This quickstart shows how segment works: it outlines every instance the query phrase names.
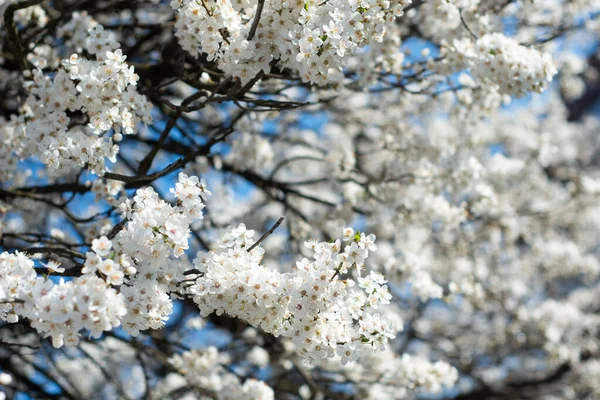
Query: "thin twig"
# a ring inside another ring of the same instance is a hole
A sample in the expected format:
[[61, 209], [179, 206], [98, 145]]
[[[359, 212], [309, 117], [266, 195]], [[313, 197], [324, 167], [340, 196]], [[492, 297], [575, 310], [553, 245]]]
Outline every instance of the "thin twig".
[[462, 23], [465, 28], [474, 39], [477, 40], [479, 39], [477, 35], [472, 31], [466, 22], [463, 16], [462, 11], [463, 10], [459, 9], [459, 13], [460, 17]]
[[47, 253], [65, 256], [78, 258], [85, 259], [85, 255], [79, 252], [69, 249], [57, 247], [53, 247], [47, 246], [49, 247], [30, 247], [23, 250], [25, 252], [32, 254], [47, 254]]
[[266, 0], [258, 0], [258, 3], [256, 12], [249, 32], [247, 38], [248, 41], [252, 40], [256, 32], [261, 16], [265, 1]]
[[107, 238], [112, 240], [119, 232], [124, 226], [128, 220], [129, 219], [125, 218], [122, 220], [113, 227], [107, 236]]
[[130, 400], [126, 393], [121, 383], [117, 377], [110, 373], [115, 371], [109, 371], [99, 360], [92, 356], [90, 352], [84, 349], [82, 345], [78, 346], [79, 351], [93, 363], [100, 371], [107, 381], [113, 383], [116, 390], [119, 395], [121, 399]]
[[293, 364], [295, 368], [300, 375], [310, 388], [313, 395], [314, 395], [319, 392], [319, 388], [309, 372], [305, 371], [304, 369], [297, 361], [293, 361]]
[[247, 249], [247, 253], [251, 251], [255, 248], [263, 241], [275, 231], [283, 221], [285, 217], [282, 217], [278, 219], [278, 220], [271, 228], [256, 241], [251, 247]]
[[183, 167], [188, 163], [196, 159], [196, 157], [209, 154], [213, 145], [226, 139], [229, 135], [235, 131], [234, 125], [242, 118], [245, 112], [241, 112], [231, 121], [230, 126], [222, 130], [222, 134], [219, 136], [215, 136], [204, 145], [197, 150], [188, 154], [184, 157], [177, 160], [167, 166], [162, 170], [149, 175], [138, 175], [130, 176], [114, 173], [106, 172], [105, 178], [124, 182], [126, 183], [125, 188], [138, 188], [154, 181], [178, 169]]
[[35, 350], [41, 349], [39, 345], [34, 345], [22, 343], [16, 343], [8, 342], [1, 340], [0, 341], [0, 345], [5, 346], [11, 346], [27, 348]]
[[9, 47], [10, 45], [12, 47], [21, 70], [25, 70], [27, 67], [27, 62], [21, 43], [14, 18], [14, 15], [16, 11], [36, 5], [40, 4], [44, 0], [27, 0], [27, 1], [11, 3], [5, 10], [4, 17], [5, 27], [7, 31]]
[[0, 299], [0, 304], [20, 304], [24, 303], [24, 300], [20, 299], [14, 299], [10, 300], [6, 299]]

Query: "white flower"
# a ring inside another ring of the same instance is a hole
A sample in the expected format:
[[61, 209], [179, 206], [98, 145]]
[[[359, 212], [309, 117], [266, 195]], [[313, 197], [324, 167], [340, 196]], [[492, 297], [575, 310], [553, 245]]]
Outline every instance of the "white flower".
[[103, 236], [98, 239], [94, 239], [92, 242], [92, 250], [97, 254], [100, 256], [107, 256], [111, 250], [112, 246], [112, 242], [105, 236]]
[[269, 363], [269, 355], [267, 351], [263, 348], [258, 346], [254, 346], [248, 353], [246, 359], [252, 364], [260, 368], [266, 367]]
[[122, 53], [121, 49], [118, 49], [113, 52], [111, 51], [107, 51], [106, 54], [106, 58], [105, 63], [108, 65], [112, 65], [119, 66], [125, 61], [126, 57]]
[[60, 267], [61, 264], [53, 260], [51, 260], [47, 263], [42, 265], [44, 265], [47, 269], [48, 268], [50, 272], [62, 273], [66, 270], [65, 269], [64, 267]]

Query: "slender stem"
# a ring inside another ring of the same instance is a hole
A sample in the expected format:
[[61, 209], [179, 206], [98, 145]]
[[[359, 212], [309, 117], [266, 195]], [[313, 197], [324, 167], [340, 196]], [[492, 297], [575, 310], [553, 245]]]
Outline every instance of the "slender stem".
[[248, 41], [252, 40], [256, 32], [261, 16], [265, 1], [266, 0], [258, 0], [258, 3], [256, 13], [249, 32], [247, 38]]
[[25, 70], [27, 67], [27, 62], [21, 43], [14, 18], [14, 15], [16, 11], [36, 5], [39, 5], [44, 0], [27, 0], [27, 1], [11, 3], [5, 10], [4, 17], [5, 27], [7, 31], [8, 39], [8, 44], [12, 47], [21, 70]]
[[459, 15], [462, 23], [465, 28], [474, 39], [477, 40], [479, 39], [477, 35], [472, 31], [466, 22], [463, 16], [462, 12], [463, 11], [459, 9]]
[[278, 220], [271, 228], [256, 241], [251, 247], [247, 249], [247, 253], [251, 251], [255, 248], [263, 241], [275, 231], [283, 221], [285, 217], [282, 217], [278, 219]]

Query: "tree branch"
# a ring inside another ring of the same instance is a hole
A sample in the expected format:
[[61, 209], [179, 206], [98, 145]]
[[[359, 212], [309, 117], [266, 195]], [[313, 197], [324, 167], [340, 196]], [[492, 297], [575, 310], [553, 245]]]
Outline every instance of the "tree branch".
[[250, 252], [255, 248], [263, 241], [275, 231], [283, 221], [285, 217], [280, 217], [276, 223], [265, 233], [251, 246], [247, 249], [247, 252]]

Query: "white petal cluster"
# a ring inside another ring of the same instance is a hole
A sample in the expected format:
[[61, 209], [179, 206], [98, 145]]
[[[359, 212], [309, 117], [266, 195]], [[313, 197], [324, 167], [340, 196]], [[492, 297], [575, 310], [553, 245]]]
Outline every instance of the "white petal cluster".
[[92, 337], [99, 337], [103, 331], [108, 331], [120, 325], [120, 319], [126, 312], [122, 297], [102, 279], [88, 274], [68, 282], [62, 279], [57, 283], [43, 277], [36, 277], [33, 262], [22, 253], [9, 254], [5, 252], [0, 255], [0, 290], [6, 297], [3, 301], [11, 302], [0, 305], [0, 319], [12, 323], [18, 322], [18, 316], [31, 320], [31, 326], [43, 337], [51, 337], [53, 346], [76, 345], [79, 341], [79, 332], [86, 329]]
[[[14, 21], [21, 25], [25, 25], [34, 23], [39, 27], [43, 27], [47, 25], [48, 21], [48, 16], [43, 6], [39, 5], [33, 5], [33, 6], [17, 9], [14, 15]], [[7, 7], [11, 2], [6, 0], [0, 0], [0, 21], [4, 26], [4, 17], [5, 11]]]
[[88, 47], [88, 41], [90, 37], [88, 32], [97, 26], [98, 22], [88, 15], [84, 10], [83, 12], [73, 12], [70, 20], [66, 24], [61, 26], [57, 31], [58, 35], [66, 40], [66, 44], [77, 52], [80, 52]]
[[592, 392], [593, 396], [600, 397], [600, 360], [592, 359], [584, 364], [581, 368], [581, 372], [580, 373], [582, 377], [584, 382], [589, 386]]
[[420, 204], [421, 211], [435, 222], [439, 222], [448, 227], [455, 227], [465, 220], [466, 216], [463, 208], [455, 206], [448, 201], [448, 199], [441, 195], [434, 196], [432, 195], [427, 195]]
[[133, 336], [139, 335], [140, 331], [150, 329], [159, 329], [163, 327], [174, 309], [172, 303], [165, 286], [151, 280], [134, 281], [132, 286], [122, 287], [121, 292], [124, 297], [127, 310], [127, 314], [123, 318], [123, 327], [127, 332]]
[[3, 320], [13, 321], [17, 318], [13, 311], [13, 305], [8, 302], [23, 299], [29, 294], [32, 284], [36, 279], [36, 274], [33, 261], [28, 258], [24, 253], [18, 252], [11, 254], [4, 251], [0, 256], [0, 299], [6, 303], [0, 303], [0, 318]]
[[[112, 243], [105, 235], [100, 238], [92, 240], [92, 252], [86, 253], [86, 260], [81, 273], [88, 274], [98, 274], [104, 278], [109, 284], [116, 286], [123, 284], [126, 269], [129, 274], [135, 273], [135, 269], [127, 268], [128, 262], [127, 258], [119, 259], [113, 259], [114, 255], [111, 253]], [[108, 257], [113, 256], [113, 258]]]
[[[25, 313], [25, 317], [31, 320], [31, 326], [35, 329], [44, 337], [51, 337], [53, 347], [61, 347], [65, 344], [70, 346], [79, 344], [79, 332], [83, 330], [89, 331], [90, 336], [97, 338], [105, 331], [109, 331], [121, 325], [120, 319], [126, 312], [122, 296], [102, 279], [95, 276], [84, 276], [73, 281], [64, 282], [62, 278], [59, 283], [54, 285], [43, 295], [35, 300], [33, 313]], [[48, 281], [43, 282], [43, 278], [38, 278], [31, 292], [36, 293], [39, 289], [43, 293], [47, 286]]]
[[[23, 139], [25, 145], [18, 155], [22, 157], [37, 156], [46, 165], [50, 176], [62, 176], [77, 168], [86, 167], [101, 176], [106, 170], [106, 159], [114, 162], [119, 148], [114, 142], [121, 140], [123, 134], [136, 134], [138, 123], [152, 123], [152, 118], [150, 114], [151, 104], [135, 90], [138, 78], [133, 67], [128, 66], [118, 44], [110, 33], [104, 30], [101, 25], [97, 25], [88, 32], [87, 53], [96, 54], [96, 60], [87, 60], [75, 54], [62, 62], [62, 67], [51, 77], [38, 69], [33, 71], [33, 80], [25, 82], [29, 95], [24, 110], [26, 135]], [[113, 135], [105, 134], [112, 129]]]
[[432, 298], [441, 298], [443, 294], [443, 290], [442, 287], [435, 283], [432, 278], [430, 274], [426, 271], [421, 270], [415, 272], [412, 276], [410, 281], [412, 286], [411, 286], [414, 293], [417, 296], [423, 301]]
[[429, 299], [438, 299], [443, 297], [443, 287], [436, 283], [433, 279], [429, 271], [424, 268], [418, 256], [410, 251], [403, 251], [395, 257], [391, 254], [384, 258], [383, 263], [385, 272], [391, 276], [399, 276], [397, 282], [403, 282], [409, 287], [412, 293], [422, 301], [426, 301]]
[[95, 201], [105, 200], [111, 205], [116, 207], [120, 205], [124, 200], [124, 189], [125, 183], [121, 181], [98, 179], [92, 182], [91, 190], [95, 195]]
[[580, 356], [580, 349], [586, 341], [586, 337], [590, 335], [592, 339], [598, 332], [600, 324], [600, 319], [597, 315], [586, 313], [571, 303], [551, 299], [545, 301], [535, 308], [522, 306], [518, 311], [518, 317], [524, 329], [531, 337], [535, 337], [542, 342], [545, 351], [558, 362], [577, 361]]
[[256, 168], [261, 169], [271, 167], [272, 161], [274, 157], [274, 152], [271, 145], [268, 140], [259, 136], [250, 134], [242, 134], [240, 138], [235, 140], [232, 144], [231, 153], [227, 160], [232, 164], [244, 169], [251, 169]]
[[171, 190], [177, 200], [175, 207], [160, 198], [153, 188], [138, 189], [132, 203], [128, 200], [121, 204], [122, 213], [128, 220], [124, 228], [115, 237], [112, 242], [105, 237], [92, 241], [92, 252], [88, 252], [84, 272], [101, 274], [110, 284], [119, 285], [125, 281], [128, 285], [120, 287], [128, 311], [122, 320], [124, 329], [136, 337], [141, 330], [162, 328], [172, 312], [172, 300], [167, 293], [178, 290], [176, 283], [184, 279], [183, 273], [189, 266], [181, 257], [189, 247], [190, 225], [194, 220], [202, 218], [204, 206], [201, 196], [210, 194], [203, 180], [180, 173], [175, 188]]
[[184, 376], [189, 383], [199, 388], [209, 391], [214, 394], [214, 398], [220, 400], [251, 399], [252, 400], [274, 400], [274, 391], [263, 382], [253, 379], [246, 379], [242, 385], [236, 376], [228, 372], [221, 366], [219, 354], [218, 350], [214, 347], [210, 347], [203, 351], [197, 350], [187, 351], [181, 354], [177, 354], [169, 359], [172, 366], [180, 373]]
[[582, 254], [582, 249], [575, 243], [571, 241], [557, 240], [553, 240], [545, 241], [539, 240], [533, 247], [535, 258], [539, 261], [540, 267], [545, 274], [550, 278], [576, 276], [583, 274], [594, 277], [600, 275], [600, 264], [596, 256], [589, 254]]
[[297, 263], [293, 272], [284, 273], [264, 267], [260, 264], [264, 251], [260, 246], [247, 251], [253, 243], [254, 231], [250, 231], [243, 225], [229, 229], [220, 239], [217, 249], [207, 253], [199, 253], [194, 263], [202, 275], [189, 290], [203, 317], [215, 312], [219, 315], [226, 313], [241, 319], [274, 335], [290, 338], [300, 355], [312, 358], [333, 357], [337, 351], [345, 363], [360, 356], [361, 352], [382, 349], [395, 332], [386, 317], [376, 312], [379, 305], [389, 303], [391, 298], [382, 275], [372, 272], [366, 277], [358, 279], [358, 289], [353, 279], [339, 279], [340, 275], [355, 267], [358, 272], [362, 269], [370, 251], [375, 250], [374, 235], [365, 235], [346, 228], [344, 237], [345, 245], [339, 239], [330, 243], [313, 241], [307, 242], [306, 246], [314, 250], [313, 260], [303, 259]]
[[176, 35], [183, 49], [196, 56], [205, 55], [209, 61], [215, 61], [226, 74], [240, 79], [243, 84], [247, 83], [261, 71], [270, 72], [272, 62], [277, 62], [280, 68], [289, 68], [297, 73], [304, 82], [323, 84], [340, 81], [343, 77], [341, 70], [347, 64], [349, 57], [359, 49], [382, 40], [388, 28], [403, 13], [403, 9], [411, 0], [376, 1], [369, 0], [341, 2], [309, 0], [292, 3], [280, 0], [265, 2], [254, 37], [247, 40], [257, 12], [253, 2], [207, 1], [175, 0], [170, 3], [177, 11]]
[[433, 363], [424, 358], [410, 355], [406, 353], [403, 354], [398, 363], [398, 367], [397, 382], [410, 389], [418, 388], [422, 388], [431, 393], [439, 393], [445, 387], [452, 387], [458, 379], [458, 370], [445, 362], [439, 361]]
[[469, 38], [454, 40], [451, 46], [443, 48], [444, 59], [442, 64], [443, 68], [458, 70], [468, 68], [475, 79], [484, 87], [502, 94], [519, 97], [531, 92], [540, 93], [545, 90], [557, 72], [550, 55], [522, 45], [515, 40], [500, 33], [493, 33], [485, 35], [474, 42]]
[[[178, 182], [172, 191], [177, 199], [175, 207], [161, 199], [152, 188], [138, 190], [133, 204], [127, 200], [121, 207], [128, 221], [112, 242], [105, 236], [93, 240], [82, 270], [82, 276], [69, 281], [62, 279], [57, 283], [36, 274], [33, 261], [22, 253], [9, 254], [5, 252], [0, 257], [0, 318], [11, 323], [17, 322], [20, 316], [29, 319], [32, 327], [44, 337], [51, 337], [54, 346], [75, 345], [79, 342], [79, 333], [85, 329], [93, 337], [98, 337], [101, 333], [122, 325], [127, 332], [135, 336], [142, 330], [162, 328], [173, 310], [169, 293], [178, 291], [177, 282], [184, 280], [183, 271], [189, 266], [180, 257], [188, 247], [189, 227], [194, 220], [201, 217], [204, 206], [201, 196], [209, 193], [203, 180], [180, 173]], [[57, 272], [65, 270], [51, 261], [46, 267]]]
[[263, 348], [259, 346], [255, 346], [247, 353], [247, 361], [256, 366], [262, 368], [268, 366], [270, 360], [269, 353]]
[[[417, 391], [434, 395], [454, 386], [458, 380], [458, 370], [447, 363], [443, 361], [432, 362], [422, 355], [413, 355], [406, 353], [401, 355], [395, 354], [391, 348], [374, 354], [365, 355], [358, 361], [341, 368], [346, 378], [359, 384], [360, 392], [365, 398], [383, 400], [391, 400], [401, 398], [412, 398], [411, 394]], [[340, 365], [336, 365], [330, 362], [326, 366], [328, 371], [340, 369]]]
[[10, 120], [6, 120], [4, 117], [0, 117], [0, 180], [7, 183], [13, 179], [18, 169], [18, 164], [19, 158], [14, 154], [23, 154], [26, 148], [25, 143], [27, 144], [25, 127], [23, 117], [14, 117]]

